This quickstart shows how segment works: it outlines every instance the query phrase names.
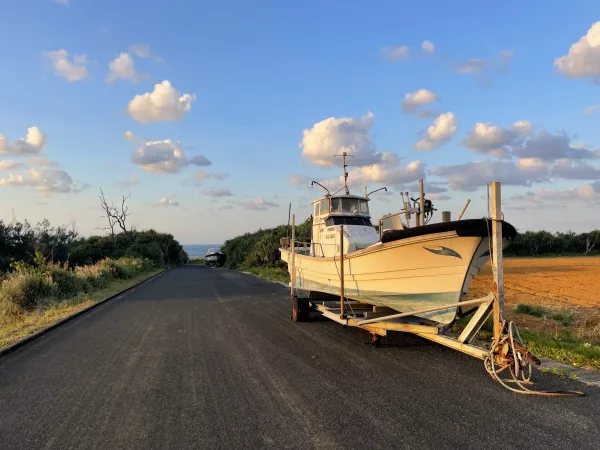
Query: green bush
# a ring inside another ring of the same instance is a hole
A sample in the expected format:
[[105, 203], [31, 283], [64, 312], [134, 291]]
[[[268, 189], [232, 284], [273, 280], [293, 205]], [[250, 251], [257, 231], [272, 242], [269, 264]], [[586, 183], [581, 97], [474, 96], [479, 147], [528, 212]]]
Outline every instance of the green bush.
[[525, 314], [541, 318], [548, 318], [553, 320], [557, 322], [566, 327], [571, 325], [574, 321], [573, 315], [567, 311], [559, 310], [552, 310], [539, 305], [535, 306], [526, 304], [518, 304], [515, 312], [521, 314]]
[[50, 297], [55, 287], [51, 278], [46, 274], [36, 270], [35, 269], [17, 271], [10, 273], [2, 282], [0, 286], [0, 314], [8, 316], [22, 314], [23, 312], [30, 311], [36, 308], [40, 302], [48, 297]]
[[38, 254], [34, 259], [34, 265], [21, 262], [13, 264], [13, 271], [6, 274], [0, 282], [0, 316], [16, 316], [34, 309], [41, 304], [51, 304], [75, 297], [82, 293], [87, 293], [106, 287], [112, 280], [132, 278], [151, 269], [153, 265], [149, 259], [127, 257], [116, 259], [104, 259], [94, 264], [72, 268], [65, 264], [45, 264]]

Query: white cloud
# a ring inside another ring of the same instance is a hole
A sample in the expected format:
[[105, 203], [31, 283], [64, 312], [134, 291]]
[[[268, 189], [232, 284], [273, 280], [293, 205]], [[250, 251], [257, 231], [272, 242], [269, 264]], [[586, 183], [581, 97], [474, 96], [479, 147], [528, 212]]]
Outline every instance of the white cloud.
[[63, 49], [61, 50], [46, 52], [43, 55], [51, 60], [56, 74], [64, 78], [69, 82], [80, 81], [84, 79], [88, 76], [87, 65], [87, 57], [75, 55], [72, 61], [69, 61], [69, 55], [67, 51]]
[[294, 175], [288, 175], [287, 179], [288, 179], [289, 183], [296, 187], [308, 187], [313, 180], [312, 178], [304, 175], [292, 174]]
[[303, 130], [303, 138], [299, 146], [302, 150], [302, 156], [308, 160], [311, 164], [322, 167], [330, 167], [336, 165], [341, 165], [341, 158], [335, 156], [346, 152], [354, 157], [347, 160], [349, 165], [356, 167], [378, 163], [388, 158], [391, 154], [378, 152], [371, 140], [370, 131], [374, 116], [370, 111], [360, 118], [329, 118], [317, 123], [311, 128]]
[[[414, 92], [405, 94], [404, 98], [401, 102], [403, 112], [409, 114], [416, 112], [419, 107], [435, 102], [439, 102], [439, 97], [434, 93], [426, 89], [420, 89]], [[431, 114], [429, 112], [425, 115], [421, 114], [421, 117], [428, 116]]]
[[266, 211], [271, 208], [275, 208], [279, 206], [278, 204], [268, 201], [263, 198], [257, 198], [247, 201], [236, 201], [231, 203], [238, 205], [244, 208], [249, 210], [262, 211]]
[[203, 192], [207, 195], [214, 198], [231, 197], [235, 195], [229, 190], [231, 189], [228, 188], [217, 188], [215, 189], [209, 189]]
[[35, 190], [48, 193], [53, 192], [63, 193], [78, 192], [81, 188], [76, 185], [68, 173], [63, 170], [55, 169], [48, 169], [43, 168], [39, 169], [31, 169], [21, 172], [10, 172], [6, 178], [0, 178], [0, 186], [29, 186], [34, 188]]
[[590, 159], [596, 157], [593, 151], [583, 148], [577, 148], [570, 145], [571, 139], [566, 135], [555, 135], [545, 131], [541, 131], [529, 139], [525, 140], [522, 144], [514, 148], [514, 154], [522, 158], [539, 158], [548, 161], [564, 158], [581, 159]]
[[[390, 186], [397, 186], [413, 182], [425, 177], [425, 165], [420, 161], [412, 161], [405, 165], [400, 164], [396, 161], [384, 163], [380, 163], [369, 166], [365, 166], [354, 169], [349, 173], [348, 182], [349, 186], [356, 188], [360, 188], [370, 184], [378, 184]], [[341, 176], [334, 181], [343, 185], [343, 176]]]
[[229, 174], [225, 173], [213, 173], [202, 171], [198, 171], [194, 176], [195, 180], [202, 181], [210, 179], [221, 180], [228, 178]]
[[407, 60], [410, 56], [410, 48], [407, 46], [395, 46], [397, 47], [386, 48], [382, 48], [382, 52], [385, 57], [390, 60]]
[[446, 113], [441, 115], [435, 120], [433, 124], [428, 127], [427, 136], [416, 143], [413, 147], [414, 150], [432, 150], [442, 145], [453, 137], [457, 130], [457, 120], [455, 115], [451, 112]]
[[472, 191], [485, 186], [488, 182], [499, 181], [506, 185], [521, 186], [531, 186], [533, 183], [547, 181], [548, 177], [549, 165], [541, 160], [529, 159], [525, 159], [516, 162], [510, 161], [490, 161], [490, 160], [471, 162], [463, 164], [436, 167], [429, 170], [429, 174], [445, 178], [452, 189], [466, 191]]
[[595, 104], [590, 106], [586, 108], [585, 107], [584, 114], [590, 114], [596, 111], [597, 110], [599, 105]]
[[484, 154], [490, 154], [502, 158], [506, 157], [512, 152], [512, 147], [523, 141], [524, 137], [531, 133], [531, 122], [524, 120], [515, 123], [510, 129], [507, 129], [487, 123], [480, 122], [475, 125], [461, 144], [473, 152]]
[[204, 182], [208, 180], [223, 180], [229, 177], [229, 174], [225, 173], [215, 173], [203, 171], [199, 171], [194, 174], [194, 176], [188, 179], [183, 180], [182, 183], [184, 185], [189, 185], [200, 186]]
[[426, 40], [422, 42], [421, 47], [423, 52], [429, 54], [433, 54], [435, 50], [435, 46], [434, 45], [431, 41]]
[[173, 194], [168, 196], [160, 198], [155, 204], [154, 202], [154, 206], [180, 206], [179, 202], [176, 199], [175, 201], [176, 195], [177, 194]]
[[213, 163], [210, 163], [212, 162], [202, 155], [196, 155], [190, 159], [189, 162], [190, 164], [198, 166], [209, 166]]
[[550, 203], [555, 203], [561, 207], [567, 202], [571, 203], [575, 201], [579, 203], [588, 204], [592, 203], [595, 204], [600, 204], [600, 182], [588, 184], [576, 188], [572, 187], [566, 190], [547, 190], [543, 189], [535, 192], [528, 192], [525, 194], [518, 194], [509, 198], [513, 202], [520, 202], [536, 206], [546, 206]]
[[182, 151], [179, 143], [168, 139], [161, 141], [151, 141], [145, 142], [131, 155], [131, 159], [134, 164], [138, 165], [145, 171], [155, 173], [178, 173], [184, 168], [191, 164], [200, 165], [211, 165], [210, 161], [201, 155], [197, 155], [190, 160], [186, 156]]
[[126, 53], [121, 53], [120, 55], [109, 63], [109, 73], [105, 78], [106, 83], [112, 83], [119, 79], [128, 80], [134, 83], [140, 82], [150, 76], [146, 73], [141, 73], [136, 71], [132, 57]]
[[451, 63], [457, 74], [474, 75], [477, 77], [477, 83], [483, 86], [490, 86], [491, 82], [488, 78], [490, 74], [497, 73], [505, 74], [509, 72], [510, 66], [515, 52], [508, 51], [502, 51], [497, 59], [472, 59], [462, 62], [455, 62]]
[[574, 179], [589, 180], [591, 179], [600, 180], [600, 167], [592, 166], [582, 161], [573, 161], [565, 158], [557, 160], [552, 166], [550, 172], [552, 176], [567, 179]]
[[138, 177], [134, 174], [131, 174], [128, 180], [118, 183], [119, 186], [124, 187], [130, 187], [138, 184], [140, 182], [139, 181]]
[[128, 130], [124, 134], [125, 139], [132, 141], [133, 141], [135, 137], [133, 132], [132, 132]]
[[56, 162], [43, 157], [39, 157], [37, 158], [30, 158], [26, 160], [27, 165], [37, 167], [53, 167], [58, 165]]
[[600, 20], [592, 25], [585, 35], [576, 43], [572, 44], [567, 55], [559, 57], [554, 61], [554, 65], [562, 75], [573, 78], [580, 78], [591, 77], [596, 80], [600, 80]]
[[22, 163], [18, 161], [10, 160], [0, 160], [0, 172], [4, 172], [17, 168], [22, 165]]
[[162, 58], [155, 54], [152, 50], [150, 46], [146, 44], [137, 44], [130, 46], [129, 51], [133, 54], [140, 58], [152, 58], [158, 62], [162, 61]]
[[37, 127], [30, 127], [25, 138], [18, 139], [11, 145], [8, 140], [4, 135], [0, 134], [0, 154], [23, 155], [34, 155], [42, 153], [44, 150], [47, 138]]
[[172, 86], [170, 82], [166, 80], [161, 83], [155, 85], [153, 92], [135, 96], [129, 103], [128, 110], [130, 116], [139, 122], [144, 123], [159, 121], [176, 121], [182, 119], [191, 109], [191, 104], [195, 99], [195, 95], [187, 94], [182, 94]]

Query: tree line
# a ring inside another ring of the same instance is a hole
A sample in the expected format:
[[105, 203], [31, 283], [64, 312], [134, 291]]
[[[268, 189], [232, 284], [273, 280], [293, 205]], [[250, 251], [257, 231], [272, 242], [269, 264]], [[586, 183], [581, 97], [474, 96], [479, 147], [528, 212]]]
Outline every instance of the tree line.
[[[506, 256], [530, 257], [541, 256], [578, 255], [600, 255], [600, 230], [594, 230], [589, 232], [577, 233], [571, 231], [551, 233], [547, 231], [534, 231], [518, 232], [516, 237], [504, 252]], [[289, 228], [283, 224], [273, 228], [263, 229], [253, 232], [249, 232], [226, 241], [221, 249], [226, 256], [225, 267], [233, 269], [242, 269], [246, 267], [267, 266], [278, 266], [284, 264], [280, 259], [280, 238], [291, 235]], [[311, 219], [309, 218], [296, 228], [296, 240], [310, 242], [310, 235]]]
[[123, 195], [118, 206], [108, 202], [101, 189], [100, 202], [107, 225], [98, 229], [108, 231], [109, 235], [80, 236], [74, 224], [54, 226], [46, 219], [34, 225], [27, 220], [7, 222], [0, 220], [0, 274], [11, 270], [15, 263], [33, 264], [34, 259], [42, 257], [47, 264], [65, 264], [70, 267], [94, 264], [104, 259], [115, 259], [127, 257], [149, 259], [155, 266], [165, 266], [187, 263], [190, 258], [173, 235], [150, 230], [138, 231], [129, 226], [127, 220], [130, 214], [127, 204], [128, 196]]

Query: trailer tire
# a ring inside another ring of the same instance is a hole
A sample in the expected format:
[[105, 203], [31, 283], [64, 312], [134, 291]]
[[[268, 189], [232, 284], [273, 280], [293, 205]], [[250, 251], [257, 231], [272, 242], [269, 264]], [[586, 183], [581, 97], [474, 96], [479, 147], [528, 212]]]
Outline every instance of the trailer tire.
[[303, 298], [299, 298], [296, 296], [292, 296], [292, 320], [296, 322], [301, 322], [309, 320], [310, 316], [310, 308], [308, 299]]

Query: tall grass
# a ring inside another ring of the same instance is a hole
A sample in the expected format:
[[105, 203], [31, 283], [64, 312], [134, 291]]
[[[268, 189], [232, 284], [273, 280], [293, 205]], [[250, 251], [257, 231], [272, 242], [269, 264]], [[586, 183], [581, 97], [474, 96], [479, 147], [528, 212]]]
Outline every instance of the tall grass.
[[105, 259], [91, 265], [76, 267], [72, 269], [65, 264], [51, 264], [45, 262], [43, 257], [39, 255], [35, 259], [33, 264], [15, 263], [12, 272], [7, 273], [0, 283], [0, 321], [14, 319], [21, 315], [43, 307], [51, 306], [84, 293], [88, 293], [106, 287], [112, 280], [128, 279], [151, 269], [153, 265], [149, 259], [127, 257], [116, 259]]

